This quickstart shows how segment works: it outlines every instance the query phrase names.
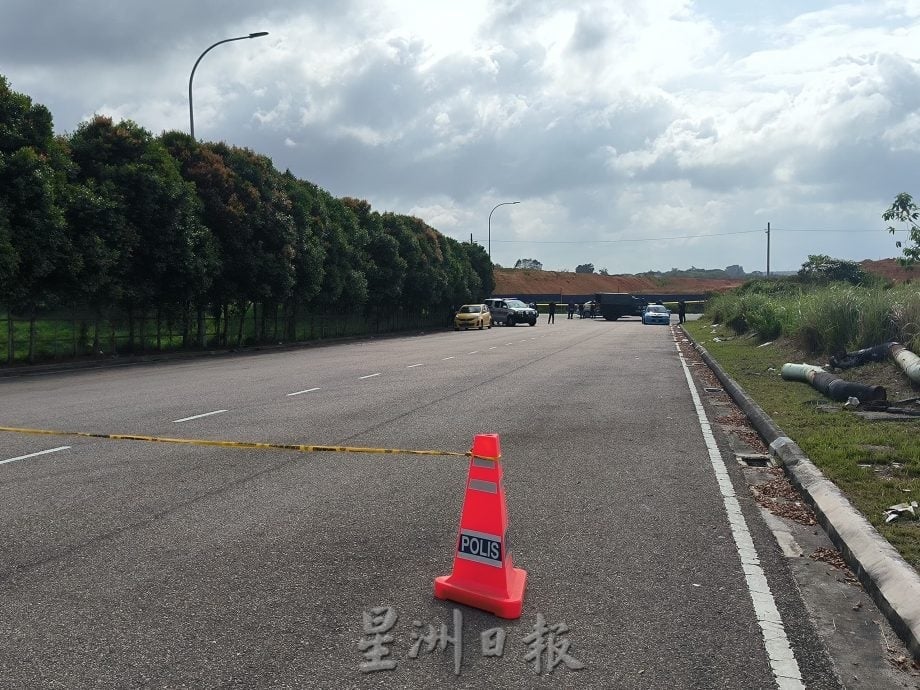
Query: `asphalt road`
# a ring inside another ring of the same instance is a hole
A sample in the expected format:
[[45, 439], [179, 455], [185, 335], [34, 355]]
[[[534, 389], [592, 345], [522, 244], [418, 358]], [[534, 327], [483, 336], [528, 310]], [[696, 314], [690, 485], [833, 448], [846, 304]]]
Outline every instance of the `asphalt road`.
[[[433, 687], [752, 688], [797, 687], [776, 675], [763, 637], [788, 639], [801, 680], [810, 688], [839, 687], [782, 556], [746, 491], [737, 490], [741, 513], [730, 520], [715, 469], [724, 449], [712, 457], [670, 329], [625, 321], [566, 320], [564, 313], [555, 324], [432, 334], [266, 353], [0, 380], [0, 425], [110, 434], [465, 452], [477, 433], [500, 433], [514, 565], [529, 571], [522, 618], [511, 621], [432, 597], [433, 578], [450, 573], [469, 460], [462, 457], [345, 453], [306, 453], [0, 432], [0, 672], [3, 688], [159, 687]], [[362, 615], [389, 606], [398, 617], [386, 634], [393, 669], [364, 673], [361, 640], [371, 640]], [[454, 643], [410, 656], [412, 644], [431, 624], [462, 644], [461, 672], [455, 676]], [[483, 656], [480, 634], [500, 626], [506, 635], [502, 656]], [[526, 643], [540, 616], [556, 633], [539, 655]], [[740, 553], [731, 528], [741, 522], [750, 532], [756, 554]], [[774, 602], [780, 621], [762, 622], [764, 596]], [[767, 580], [751, 594], [751, 558]], [[727, 462], [729, 481], [739, 483], [737, 463]], [[462, 631], [454, 630], [453, 609], [462, 611]]]

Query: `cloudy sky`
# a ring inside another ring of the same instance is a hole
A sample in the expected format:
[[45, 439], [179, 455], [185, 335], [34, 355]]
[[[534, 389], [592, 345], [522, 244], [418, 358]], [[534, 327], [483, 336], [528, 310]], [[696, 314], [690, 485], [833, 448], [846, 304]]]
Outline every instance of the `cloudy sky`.
[[158, 0], [3, 0], [0, 4], [0, 70], [17, 90], [50, 107], [58, 133], [71, 132], [95, 113], [132, 119], [153, 132], [189, 129], [188, 80], [198, 55], [215, 41], [265, 30], [269, 36], [219, 45], [201, 61], [194, 78], [195, 131], [198, 138], [248, 147], [335, 195], [365, 198], [377, 210], [416, 215], [452, 238], [488, 245], [490, 211], [500, 202], [521, 201], [495, 210], [491, 217], [492, 260], [508, 267], [521, 257], [539, 259], [546, 269], [568, 269], [585, 262], [616, 273], [740, 264], [748, 271], [766, 269], [766, 225], [771, 222], [771, 270], [795, 270], [812, 253], [856, 260], [900, 255], [880, 216], [898, 192], [920, 193], [920, 0], [334, 0]]

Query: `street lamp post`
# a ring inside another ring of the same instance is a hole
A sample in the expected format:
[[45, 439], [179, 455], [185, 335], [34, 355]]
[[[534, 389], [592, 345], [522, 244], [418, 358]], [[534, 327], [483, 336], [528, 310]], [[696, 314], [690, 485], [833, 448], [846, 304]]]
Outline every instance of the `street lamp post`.
[[190, 134], [193, 140], [195, 137], [194, 126], [193, 103], [193, 98], [192, 87], [194, 75], [198, 65], [204, 56], [215, 47], [221, 44], [234, 41], [256, 38], [268, 35], [268, 32], [262, 32], [249, 33], [248, 35], [225, 39], [217, 42], [213, 44], [203, 51], [194, 64], [189, 80], [188, 94], [189, 100]]
[[515, 201], [511, 202], [503, 202], [498, 204], [491, 210], [489, 215], [488, 230], [488, 255], [491, 260], [491, 218], [492, 214], [498, 207], [506, 205], [510, 205], [519, 204], [519, 201]]

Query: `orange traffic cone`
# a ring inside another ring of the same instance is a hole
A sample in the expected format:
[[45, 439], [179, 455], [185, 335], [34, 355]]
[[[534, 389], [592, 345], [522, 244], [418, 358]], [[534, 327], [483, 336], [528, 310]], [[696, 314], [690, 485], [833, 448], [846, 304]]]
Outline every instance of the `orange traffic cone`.
[[434, 593], [437, 598], [450, 600], [488, 611], [502, 618], [515, 619], [520, 617], [527, 574], [523, 569], [513, 567], [511, 555], [507, 548], [507, 514], [500, 462], [500, 443], [498, 434], [475, 435], [473, 446], [452, 574], [435, 578]]

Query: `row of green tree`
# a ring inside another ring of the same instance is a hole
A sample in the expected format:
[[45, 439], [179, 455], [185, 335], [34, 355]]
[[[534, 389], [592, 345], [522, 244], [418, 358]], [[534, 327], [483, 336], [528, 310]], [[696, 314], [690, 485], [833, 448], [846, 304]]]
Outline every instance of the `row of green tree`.
[[444, 313], [450, 305], [488, 297], [494, 287], [491, 261], [482, 246], [449, 239], [416, 217], [373, 211], [366, 201], [349, 198], [337, 199], [314, 184], [275, 169], [269, 157], [221, 143], [199, 143], [184, 133], [168, 132], [156, 137], [136, 123], [97, 116], [66, 136], [54, 136], [49, 109], [10, 89], [8, 81], [0, 74], [0, 303], [15, 314], [34, 316], [62, 306], [77, 307], [101, 316], [118, 314], [173, 317], [208, 314], [229, 319], [230, 312], [243, 313], [254, 302], [296, 318], [299, 309], [316, 313], [400, 311], [413, 314]]

